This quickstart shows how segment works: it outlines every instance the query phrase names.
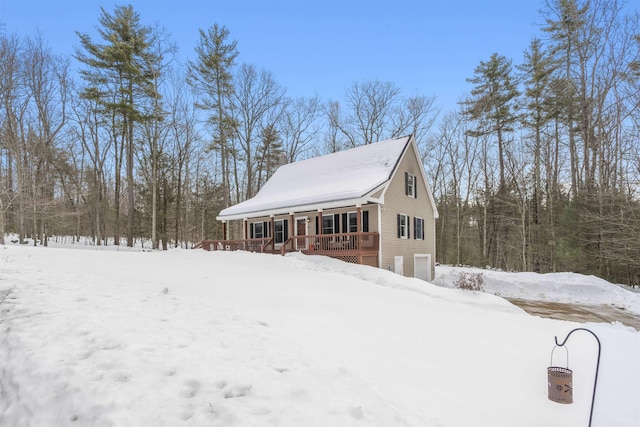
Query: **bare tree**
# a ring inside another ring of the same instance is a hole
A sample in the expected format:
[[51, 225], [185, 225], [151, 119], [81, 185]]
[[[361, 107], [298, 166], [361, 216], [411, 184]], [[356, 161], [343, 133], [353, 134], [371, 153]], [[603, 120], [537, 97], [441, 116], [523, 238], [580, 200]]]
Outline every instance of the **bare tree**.
[[[143, 57], [147, 62], [145, 67], [150, 73], [150, 84], [153, 89], [150, 92], [149, 103], [146, 107], [145, 134], [145, 139], [149, 145], [152, 175], [151, 179], [152, 189], [152, 200], [151, 213], [152, 219], [151, 230], [152, 248], [158, 249], [157, 230], [157, 208], [158, 158], [158, 142], [167, 125], [163, 123], [166, 113], [162, 104], [160, 93], [169, 68], [177, 51], [177, 46], [170, 39], [166, 29], [155, 25], [151, 33], [149, 43], [149, 50], [154, 54]], [[163, 241], [163, 249], [167, 250], [167, 236], [165, 235]]]
[[343, 122], [338, 121], [336, 124], [341, 133], [346, 137], [351, 147], [373, 143], [381, 140], [393, 133], [391, 128], [392, 116], [395, 107], [399, 99], [400, 90], [394, 83], [375, 80], [360, 83], [355, 81], [346, 92], [345, 97], [349, 112]]
[[341, 123], [343, 122], [343, 111], [341, 105], [338, 101], [330, 101], [322, 108], [327, 120], [327, 129], [324, 135], [324, 145], [318, 154], [323, 154], [341, 151], [347, 147], [347, 143]]
[[259, 140], [262, 131], [282, 119], [284, 110], [285, 90], [275, 80], [272, 74], [264, 70], [258, 71], [254, 65], [242, 64], [239, 69], [234, 81], [235, 92], [232, 99], [237, 127], [236, 137], [238, 141], [241, 158], [244, 163], [244, 172], [246, 187], [245, 193], [242, 198], [245, 199], [253, 197], [259, 188], [258, 175], [256, 165], [257, 151], [260, 145]]
[[282, 128], [282, 136], [284, 140], [284, 150], [286, 157], [286, 161], [289, 163], [296, 161], [299, 157], [303, 157], [312, 147], [320, 132], [319, 116], [321, 111], [320, 100], [318, 96], [311, 98], [298, 98], [286, 103], [287, 107], [284, 112], [284, 122]]
[[392, 132], [390, 137], [396, 137], [412, 134], [420, 147], [427, 141], [428, 136], [437, 120], [439, 116], [440, 111], [436, 104], [436, 97], [417, 96], [413, 96], [399, 102], [390, 118]]
[[69, 87], [69, 62], [52, 54], [43, 38], [39, 35], [34, 39], [27, 39], [24, 64], [26, 88], [32, 95], [35, 123], [35, 132], [31, 139], [36, 145], [31, 147], [31, 153], [34, 158], [32, 165], [34, 167], [32, 179], [32, 210], [33, 232], [42, 236], [42, 242], [46, 247], [48, 235], [48, 216], [52, 213], [45, 210], [53, 203], [54, 195], [54, 176], [56, 169], [63, 165], [55, 165], [58, 149], [55, 142], [66, 121], [67, 117], [66, 109]]
[[188, 227], [189, 205], [191, 199], [190, 172], [194, 158], [197, 154], [197, 150], [202, 151], [200, 147], [196, 147], [196, 143], [200, 140], [196, 127], [196, 114], [190, 93], [182, 83], [183, 79], [178, 75], [174, 75], [171, 81], [171, 91], [168, 95], [169, 127], [167, 137], [173, 148], [172, 156], [176, 164], [174, 171], [176, 179], [176, 199], [175, 238], [176, 242], [184, 241], [186, 243], [188, 239], [187, 231]]
[[[76, 95], [73, 99], [71, 107], [72, 112], [71, 119], [72, 124], [71, 129], [72, 137], [80, 142], [82, 149], [82, 157], [87, 157], [89, 163], [86, 186], [86, 194], [82, 194], [83, 201], [90, 213], [89, 221], [92, 227], [89, 233], [98, 245], [106, 244], [106, 216], [107, 212], [106, 199], [107, 188], [105, 166], [114, 141], [102, 130], [106, 120], [100, 111], [99, 104], [91, 97], [86, 98]], [[82, 177], [79, 177], [78, 188], [84, 187]], [[83, 173], [83, 168], [78, 172]]]
[[25, 91], [22, 76], [22, 60], [23, 52], [20, 40], [17, 36], [7, 36], [0, 33], [0, 69], [1, 89], [0, 93], [3, 111], [2, 118], [2, 147], [6, 153], [5, 162], [6, 177], [3, 192], [0, 197], [4, 197], [7, 206], [3, 209], [16, 214], [9, 223], [18, 231], [18, 240], [22, 242], [25, 232], [25, 212], [26, 192], [22, 190], [26, 188], [24, 157], [25, 146], [24, 135], [24, 122], [26, 118], [29, 104], [29, 97]]

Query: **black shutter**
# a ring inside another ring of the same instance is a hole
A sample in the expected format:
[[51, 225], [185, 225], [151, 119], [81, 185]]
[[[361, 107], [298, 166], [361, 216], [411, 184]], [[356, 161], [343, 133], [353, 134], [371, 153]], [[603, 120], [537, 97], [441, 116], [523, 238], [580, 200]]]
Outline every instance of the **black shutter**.
[[399, 213], [397, 216], [397, 234], [398, 238], [401, 238], [402, 235], [401, 230], [401, 216]]
[[342, 231], [340, 232], [345, 233], [349, 232], [348, 227], [348, 215], [347, 213], [343, 213], [342, 216], [342, 225], [341, 227]]
[[319, 215], [316, 215], [315, 220], [315, 234], [318, 235], [319, 233], [319, 226], [318, 221], [319, 223], [318, 216]]
[[410, 239], [411, 234], [410, 231], [410, 218], [408, 215], [406, 218], [406, 224], [407, 228], [406, 233], [407, 238]]
[[417, 177], [418, 176], [414, 177], [414, 196], [417, 200], [417, 186], [418, 188], [417, 181]]
[[405, 195], [409, 195], [409, 173], [407, 172], [405, 172]]
[[289, 237], [288, 232], [288, 220], [284, 220], [283, 223], [283, 243], [287, 241]]
[[340, 219], [340, 214], [335, 214], [334, 217], [333, 231], [335, 235], [335, 233], [340, 233], [340, 229], [339, 225]]
[[253, 239], [254, 237], [254, 223], [251, 223], [249, 229], [250, 227], [250, 239]]
[[418, 238], [417, 233], [418, 228], [417, 226], [418, 218], [416, 217], [414, 217], [414, 239], [416, 239]]
[[362, 231], [365, 232], [369, 232], [369, 212], [367, 211], [363, 211], [362, 214]]

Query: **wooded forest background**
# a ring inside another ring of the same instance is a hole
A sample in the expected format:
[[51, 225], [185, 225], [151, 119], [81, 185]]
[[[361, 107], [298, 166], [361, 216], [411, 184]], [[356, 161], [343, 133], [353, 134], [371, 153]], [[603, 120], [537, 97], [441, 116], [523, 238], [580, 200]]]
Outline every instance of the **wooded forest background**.
[[0, 243], [9, 232], [45, 245], [49, 236], [92, 236], [96, 245], [152, 240], [154, 247], [189, 246], [203, 239], [221, 237], [221, 225], [214, 220], [220, 209], [254, 196], [279, 165], [411, 133], [416, 138], [440, 215], [437, 225], [437, 262], [522, 271], [570, 271], [597, 275], [617, 283], [640, 284], [640, 32], [638, 11], [629, 14], [617, 0], [548, 0], [540, 13], [544, 23], [525, 51], [523, 64], [513, 64], [511, 59], [496, 53], [468, 72], [473, 91], [463, 95], [457, 111], [440, 112], [435, 96], [406, 96], [392, 81], [354, 81], [341, 100], [323, 101], [319, 96], [292, 99], [269, 71], [240, 61], [237, 44], [228, 28], [217, 24], [201, 31], [195, 59], [181, 65], [175, 58], [177, 47], [163, 27], [147, 27], [131, 6], [120, 6], [97, 17], [100, 41], [78, 31], [79, 46], [72, 58], [54, 53], [40, 33], [26, 38], [0, 31]]

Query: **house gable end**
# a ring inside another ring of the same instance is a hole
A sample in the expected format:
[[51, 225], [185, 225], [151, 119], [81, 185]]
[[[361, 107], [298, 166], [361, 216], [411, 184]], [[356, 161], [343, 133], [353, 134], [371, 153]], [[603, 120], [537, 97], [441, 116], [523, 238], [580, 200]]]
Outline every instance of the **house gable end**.
[[439, 215], [436, 204], [429, 186], [424, 168], [413, 136], [411, 136], [406, 146], [398, 160], [390, 176], [390, 179], [385, 183], [383, 191], [379, 198], [383, 200], [386, 193], [390, 186], [390, 183], [397, 179], [405, 180], [405, 170], [400, 170], [399, 166], [403, 163], [407, 155], [414, 157], [419, 169], [419, 174], [414, 175], [420, 177], [418, 180], [419, 189], [417, 191], [418, 198], [426, 196], [433, 211], [434, 218], [438, 218]]

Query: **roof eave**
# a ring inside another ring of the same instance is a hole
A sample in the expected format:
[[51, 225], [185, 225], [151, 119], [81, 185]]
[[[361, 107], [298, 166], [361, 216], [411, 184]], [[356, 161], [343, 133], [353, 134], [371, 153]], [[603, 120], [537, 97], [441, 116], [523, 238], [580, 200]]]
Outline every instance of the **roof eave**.
[[224, 221], [247, 219], [275, 215], [294, 214], [304, 212], [315, 211], [329, 209], [341, 208], [351, 206], [363, 205], [372, 202], [377, 202], [377, 200], [366, 195], [362, 197], [328, 201], [324, 202], [282, 207], [278, 208], [261, 210], [250, 212], [241, 212], [234, 214], [217, 216], [215, 220]]

